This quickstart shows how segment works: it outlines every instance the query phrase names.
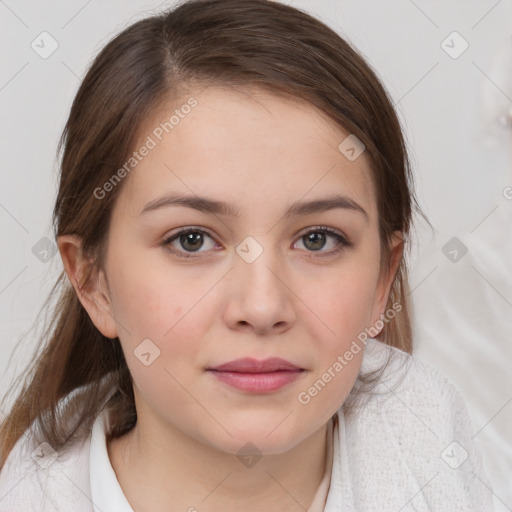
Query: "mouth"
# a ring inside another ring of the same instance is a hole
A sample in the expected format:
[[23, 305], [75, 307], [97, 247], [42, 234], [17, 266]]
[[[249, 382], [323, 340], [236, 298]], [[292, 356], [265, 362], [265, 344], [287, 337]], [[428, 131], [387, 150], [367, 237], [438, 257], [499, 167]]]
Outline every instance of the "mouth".
[[207, 372], [223, 383], [240, 390], [252, 393], [268, 393], [280, 389], [294, 381], [302, 375], [306, 370], [288, 361], [278, 358], [273, 358], [260, 361], [250, 358], [244, 359], [240, 359], [211, 368], [207, 368]]

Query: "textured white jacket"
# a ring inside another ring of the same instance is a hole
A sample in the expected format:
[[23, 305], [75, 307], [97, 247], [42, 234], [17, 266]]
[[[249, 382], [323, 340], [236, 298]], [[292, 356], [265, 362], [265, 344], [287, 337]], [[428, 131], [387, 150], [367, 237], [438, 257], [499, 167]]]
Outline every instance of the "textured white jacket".
[[[391, 351], [396, 359], [386, 368], [375, 389], [356, 405], [353, 415], [345, 415], [343, 407], [338, 410], [338, 426], [335, 430], [332, 473], [324, 512], [353, 511], [405, 512], [418, 511], [452, 512], [459, 511], [493, 511], [492, 487], [485, 473], [481, 456], [473, 438], [473, 428], [463, 399], [454, 384], [428, 365], [375, 339], [368, 338], [361, 371], [367, 372], [381, 367]], [[116, 510], [105, 510], [100, 507], [101, 497], [94, 494], [95, 485], [108, 462], [100, 468], [91, 467], [91, 449], [106, 451], [103, 426], [105, 418], [104, 411], [98, 417], [92, 431], [95, 435], [91, 446], [91, 435], [64, 456], [56, 453], [42, 458], [43, 464], [36, 463], [37, 453], [30, 428], [13, 448], [0, 475], [0, 512], [70, 512], [131, 512], [111, 467], [107, 468], [113, 494], [123, 497]]]

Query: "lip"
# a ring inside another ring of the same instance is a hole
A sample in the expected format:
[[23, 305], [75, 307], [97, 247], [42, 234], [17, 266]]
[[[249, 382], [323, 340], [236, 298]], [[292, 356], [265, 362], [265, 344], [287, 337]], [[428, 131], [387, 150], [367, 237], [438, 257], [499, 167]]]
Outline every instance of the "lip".
[[224, 383], [243, 391], [254, 393], [269, 393], [277, 390], [296, 380], [305, 370], [285, 360], [278, 358], [272, 358], [260, 361], [250, 358], [245, 358], [232, 361], [206, 370], [210, 373], [217, 379]]
[[261, 361], [253, 358], [244, 358], [235, 360], [229, 362], [212, 368], [208, 368], [208, 370], [221, 371], [248, 373], [267, 373], [279, 371], [297, 371], [303, 369], [295, 365], [290, 362], [280, 358], [269, 358]]

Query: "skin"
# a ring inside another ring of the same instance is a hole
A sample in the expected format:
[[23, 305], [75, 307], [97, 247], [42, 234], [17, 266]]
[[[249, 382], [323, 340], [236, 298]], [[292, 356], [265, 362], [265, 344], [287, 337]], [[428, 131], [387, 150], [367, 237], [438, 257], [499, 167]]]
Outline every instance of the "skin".
[[[212, 87], [187, 94], [148, 120], [140, 132], [140, 145], [160, 122], [192, 96], [199, 102], [125, 179], [113, 212], [104, 267], [86, 290], [78, 286], [87, 266], [77, 236], [60, 236], [59, 247], [65, 270], [96, 327], [107, 337], [120, 339], [133, 378], [138, 420], [132, 432], [108, 444], [109, 457], [125, 495], [135, 511], [168, 510], [230, 511], [242, 508], [246, 511], [302, 511], [310, 505], [324, 472], [327, 422], [342, 404], [356, 381], [364, 353], [363, 349], [306, 406], [298, 402], [298, 393], [306, 391], [347, 349], [360, 332], [374, 324], [385, 310], [388, 294], [403, 250], [399, 233], [392, 243], [392, 272], [379, 275], [380, 248], [376, 197], [366, 153], [351, 162], [336, 149], [347, 134], [312, 105], [256, 90]], [[206, 368], [244, 357], [263, 359], [276, 356], [287, 360], [305, 369], [297, 380], [270, 394], [249, 394], [218, 381]], [[139, 215], [147, 203], [170, 192], [209, 197], [236, 204], [240, 216], [207, 213], [182, 206], [169, 206]], [[286, 207], [294, 201], [319, 199], [335, 193], [348, 196], [367, 212], [367, 217], [355, 210], [341, 208], [305, 215], [283, 216]], [[163, 241], [187, 225], [204, 230], [203, 244], [182, 244], [179, 237], [165, 247]], [[133, 353], [143, 339], [150, 339], [160, 350], [160, 356], [146, 367]], [[250, 235], [264, 250], [251, 264], [237, 255], [236, 247]], [[353, 244], [345, 248], [329, 233], [315, 245], [303, 235], [319, 226], [331, 227]], [[235, 454], [249, 441], [264, 455], [253, 467], [246, 467]], [[186, 259], [171, 254], [169, 247], [194, 257]]]

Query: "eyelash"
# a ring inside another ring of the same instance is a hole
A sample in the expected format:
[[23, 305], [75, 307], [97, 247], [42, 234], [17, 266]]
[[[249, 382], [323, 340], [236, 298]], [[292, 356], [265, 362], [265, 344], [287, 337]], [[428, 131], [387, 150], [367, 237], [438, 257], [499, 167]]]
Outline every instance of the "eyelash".
[[[351, 247], [353, 244], [335, 230], [325, 226], [316, 226], [305, 232], [298, 238], [302, 238], [312, 233], [325, 233], [334, 237], [339, 243], [336, 248], [327, 252], [322, 252], [318, 255], [314, 254], [316, 251], [307, 251], [313, 254], [306, 256], [309, 258], [319, 258], [331, 256], [339, 253], [345, 249]], [[164, 239], [161, 244], [165, 249], [178, 257], [187, 259], [200, 257], [200, 253], [185, 253], [174, 249], [169, 246], [171, 242], [172, 242], [184, 234], [193, 233], [199, 233], [208, 235], [212, 240], [213, 238], [208, 232], [202, 229], [191, 226], [190, 227], [180, 228], [178, 232]]]

